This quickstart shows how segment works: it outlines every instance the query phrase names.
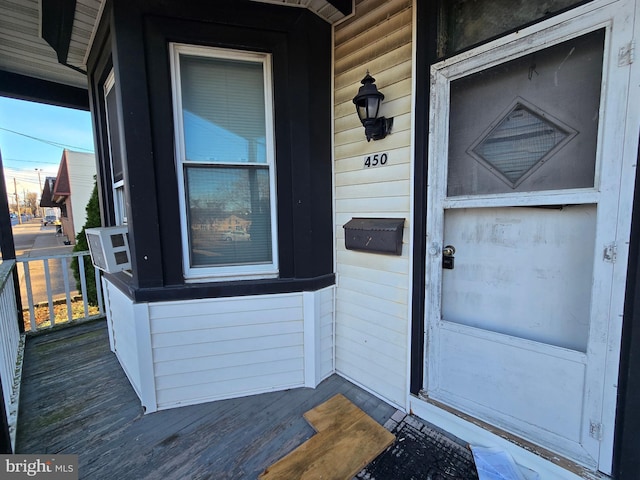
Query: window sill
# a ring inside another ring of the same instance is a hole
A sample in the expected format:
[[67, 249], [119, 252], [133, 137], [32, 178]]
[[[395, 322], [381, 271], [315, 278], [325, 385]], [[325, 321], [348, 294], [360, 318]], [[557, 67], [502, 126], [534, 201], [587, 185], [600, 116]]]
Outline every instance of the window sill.
[[107, 279], [135, 302], [154, 302], [187, 300], [203, 298], [235, 297], [253, 295], [264, 295], [299, 292], [304, 291], [315, 291], [335, 284], [335, 273], [331, 273], [304, 279], [289, 278], [285, 279], [280, 278], [225, 281], [194, 283], [186, 283], [182, 285], [151, 287], [136, 287], [130, 284], [131, 279], [119, 274], [107, 275]]

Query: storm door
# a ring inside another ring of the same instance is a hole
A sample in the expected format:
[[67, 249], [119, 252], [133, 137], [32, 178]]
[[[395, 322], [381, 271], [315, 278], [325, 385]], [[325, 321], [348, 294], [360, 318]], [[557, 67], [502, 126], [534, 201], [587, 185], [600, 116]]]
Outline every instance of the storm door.
[[529, 35], [515, 34], [510, 40], [488, 45], [432, 67], [432, 88], [427, 229], [426, 343], [424, 389], [425, 396], [592, 468], [610, 471], [614, 418], [611, 386], [605, 386], [608, 376], [617, 371], [617, 357], [607, 357], [608, 349], [620, 341], [612, 311], [621, 311], [621, 305], [612, 305], [612, 289], [617, 288], [614, 273], [621, 183], [620, 147], [610, 148], [624, 129], [623, 98], [627, 90], [628, 72], [606, 53], [630, 36], [621, 22], [609, 22], [617, 7], [577, 10], [584, 13], [570, 21], [554, 20], [554, 25], [538, 25]]

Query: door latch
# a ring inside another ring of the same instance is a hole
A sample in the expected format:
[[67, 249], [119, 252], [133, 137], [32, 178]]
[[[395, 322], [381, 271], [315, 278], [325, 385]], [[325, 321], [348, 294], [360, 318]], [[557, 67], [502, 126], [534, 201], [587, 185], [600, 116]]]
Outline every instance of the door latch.
[[454, 269], [454, 262], [455, 248], [451, 245], [447, 245], [442, 249], [443, 258], [442, 269]]

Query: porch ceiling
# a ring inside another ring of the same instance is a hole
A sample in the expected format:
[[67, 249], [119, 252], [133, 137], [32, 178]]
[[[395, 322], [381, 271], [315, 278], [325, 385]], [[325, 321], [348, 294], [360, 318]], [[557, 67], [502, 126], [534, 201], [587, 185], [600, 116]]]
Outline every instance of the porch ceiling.
[[[0, 73], [6, 72], [64, 85], [86, 89], [86, 76], [81, 71], [86, 70], [87, 52], [95, 31], [96, 25], [106, 0], [68, 0], [71, 7], [75, 2], [75, 10], [66, 59], [67, 66], [58, 62], [59, 53], [42, 38], [42, 29], [41, 14], [42, 4], [47, 4], [46, 0], [0, 0]], [[290, 5], [309, 9], [328, 22], [333, 23], [343, 18], [352, 11], [353, 5], [351, 0], [251, 0], [256, 2]], [[64, 36], [64, 27], [56, 26], [56, 21], [48, 18], [49, 24], [60, 30], [54, 33]]]
[[[54, 49], [41, 37], [40, 0], [0, 0], [0, 70], [74, 87], [87, 88], [85, 75], [59, 63]], [[69, 65], [84, 69], [85, 56], [100, 9], [101, 0], [77, 0], [67, 61]]]

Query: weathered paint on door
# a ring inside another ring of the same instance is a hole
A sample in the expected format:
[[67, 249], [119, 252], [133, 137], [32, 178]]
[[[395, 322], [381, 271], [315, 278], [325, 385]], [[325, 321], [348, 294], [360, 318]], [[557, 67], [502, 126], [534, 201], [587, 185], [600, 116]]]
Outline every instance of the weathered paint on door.
[[[622, 297], [614, 292], [624, 287], [615, 254], [626, 255], [633, 176], [622, 173], [633, 166], [633, 152], [624, 151], [621, 136], [630, 121], [627, 110], [630, 71], [616, 54], [632, 42], [634, 1], [593, 3], [530, 29], [433, 66], [427, 228], [426, 344], [424, 390], [432, 398], [567, 457], [590, 468], [611, 472], [615, 389], [620, 335], [618, 317], [622, 312]], [[455, 246], [453, 269], [443, 268], [443, 248]]]

